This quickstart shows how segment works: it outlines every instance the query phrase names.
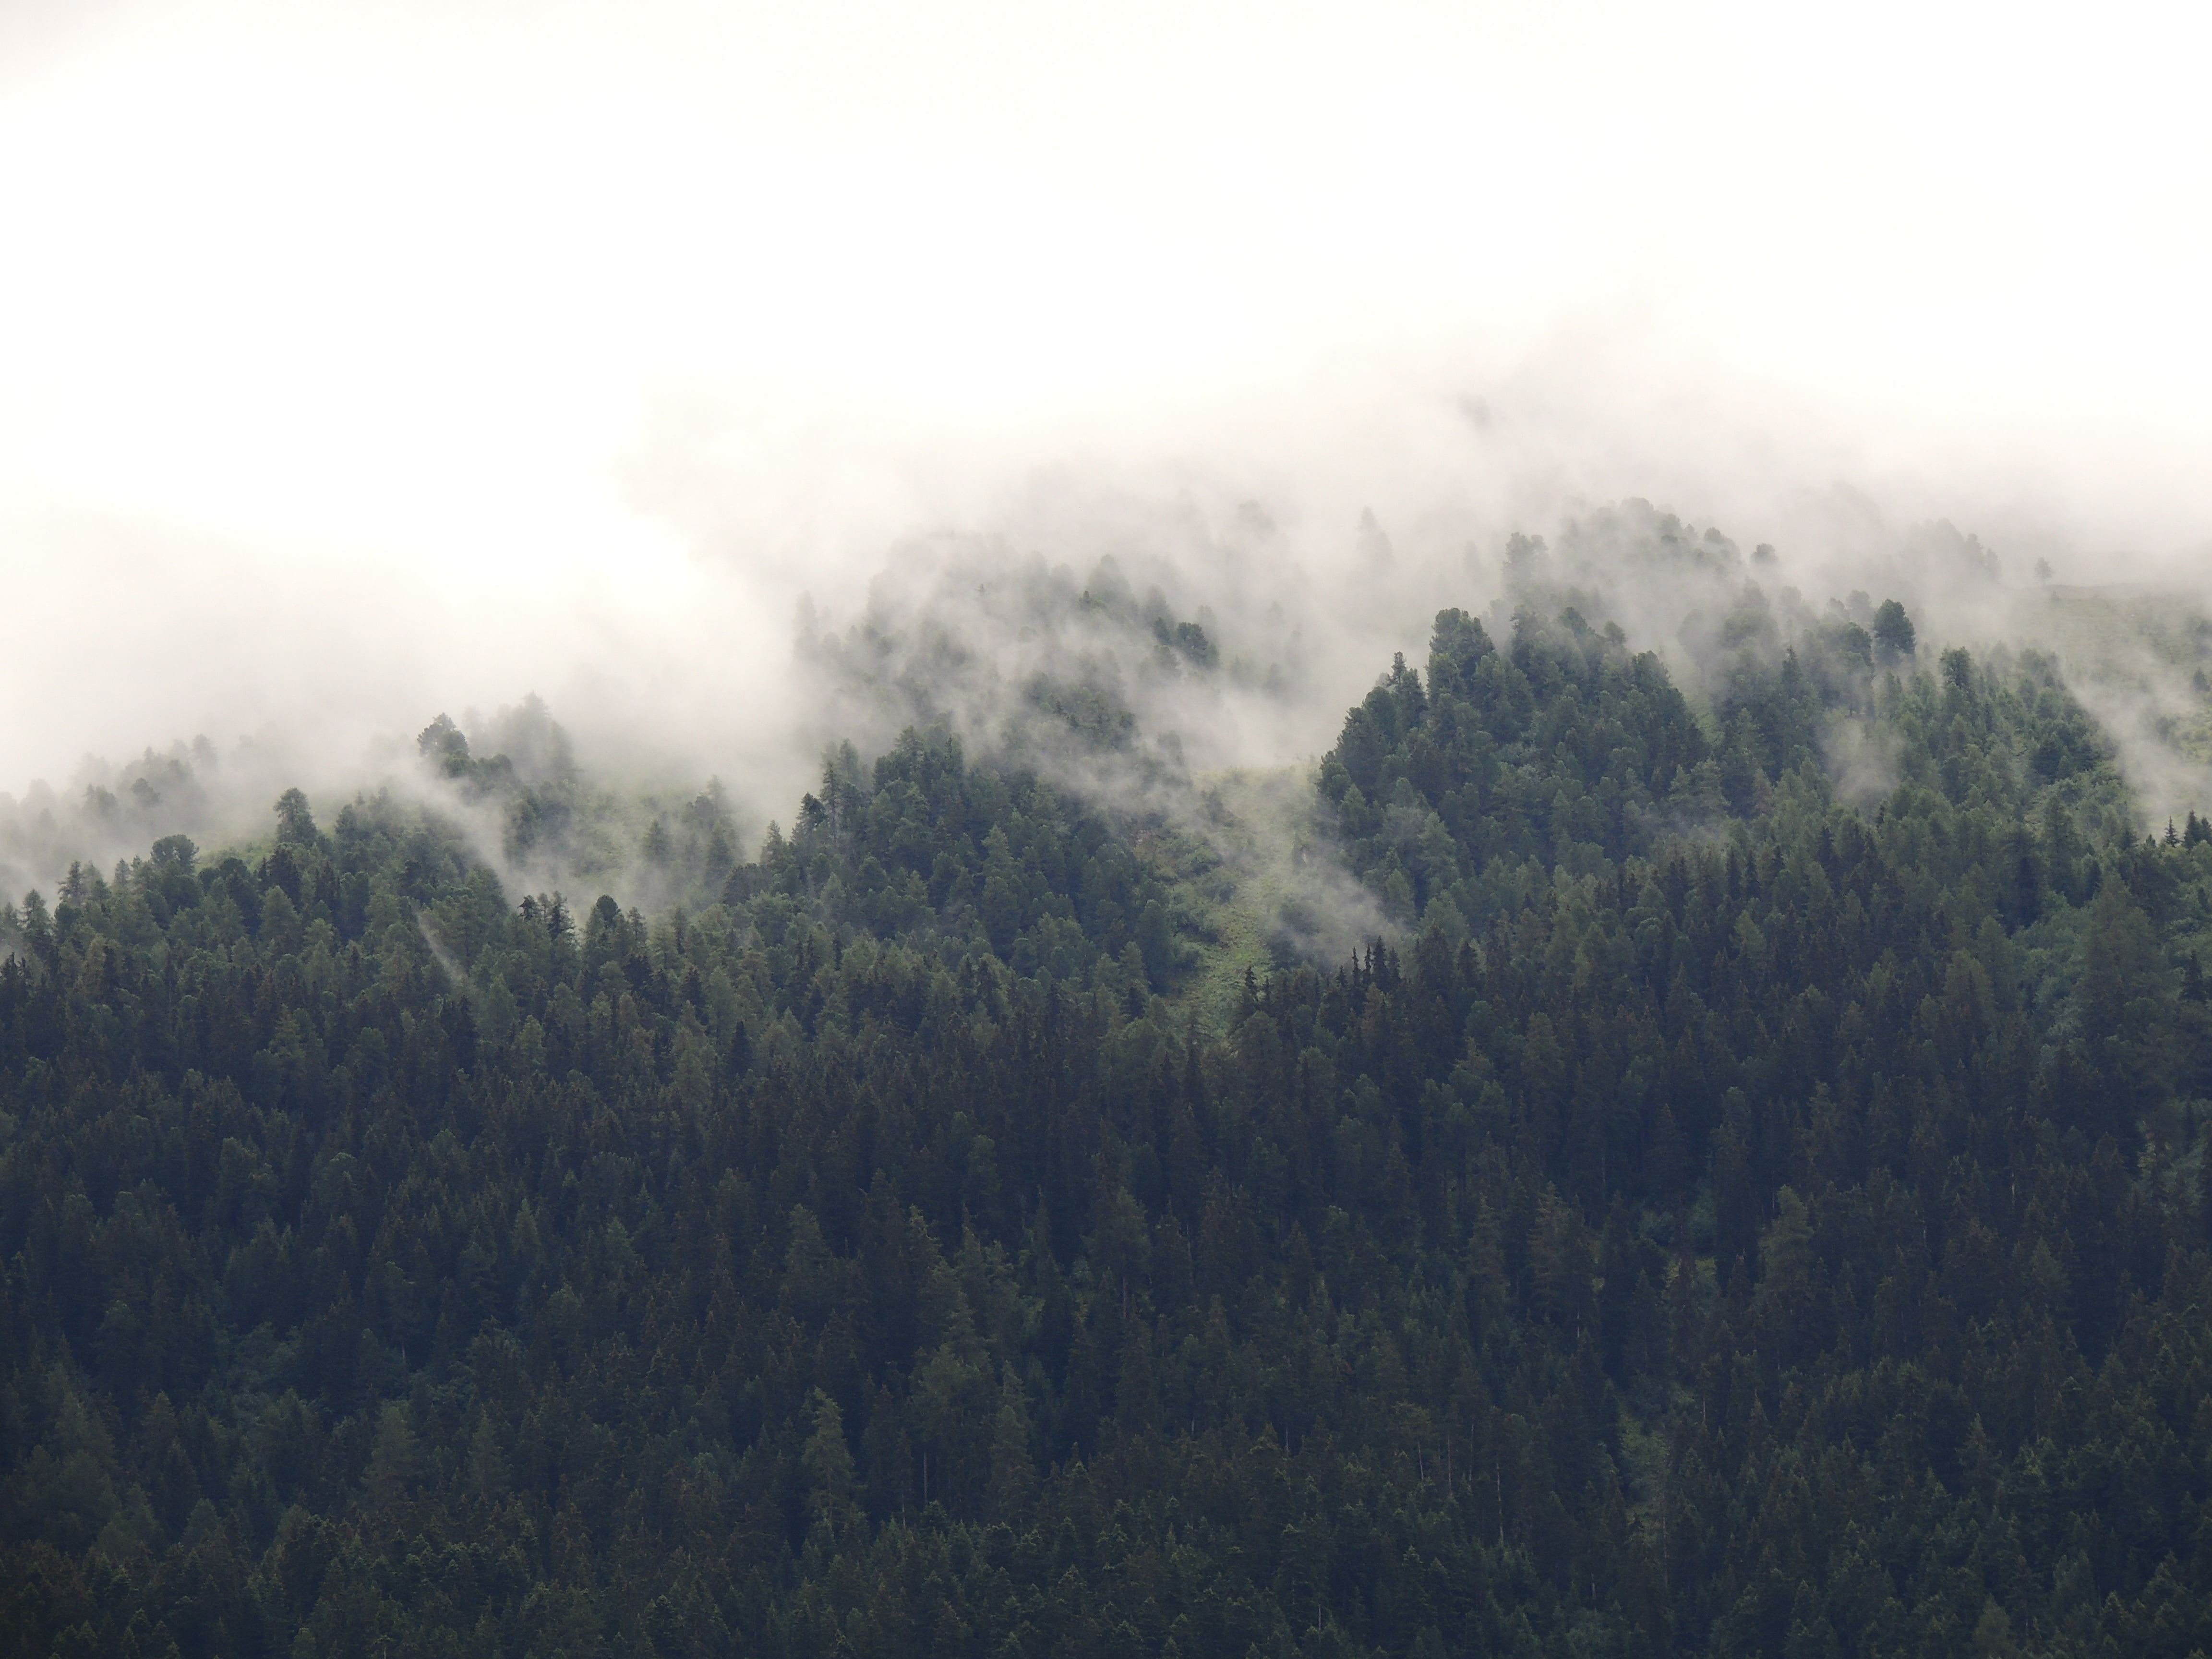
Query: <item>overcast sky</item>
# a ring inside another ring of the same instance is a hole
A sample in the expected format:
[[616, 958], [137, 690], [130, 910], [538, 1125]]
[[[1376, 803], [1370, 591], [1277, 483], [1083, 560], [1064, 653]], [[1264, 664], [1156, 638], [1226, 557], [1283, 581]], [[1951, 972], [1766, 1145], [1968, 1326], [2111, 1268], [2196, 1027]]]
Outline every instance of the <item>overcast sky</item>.
[[2076, 550], [2085, 575], [2121, 549], [2182, 566], [2212, 544], [2212, 122], [2203, 24], [2186, 8], [912, 4], [10, 4], [0, 13], [0, 789], [204, 729], [222, 741], [270, 722], [360, 738], [539, 690], [572, 720], [587, 702], [702, 721], [759, 696], [801, 587], [830, 601], [902, 530], [975, 520], [1026, 470], [1062, 463], [1253, 468], [1328, 514], [1453, 488], [1437, 410], [1499, 419], [1523, 435], [1503, 452], [1579, 490], [1656, 495], [1703, 519], [1834, 480]]

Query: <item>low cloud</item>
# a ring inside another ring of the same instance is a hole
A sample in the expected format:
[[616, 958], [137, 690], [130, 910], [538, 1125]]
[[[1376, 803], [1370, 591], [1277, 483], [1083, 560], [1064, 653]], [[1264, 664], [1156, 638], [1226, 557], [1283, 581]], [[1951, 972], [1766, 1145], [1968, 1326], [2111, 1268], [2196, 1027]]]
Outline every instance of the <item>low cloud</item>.
[[[1306, 763], [1396, 651], [1418, 662], [1437, 609], [1492, 611], [1522, 534], [1699, 692], [1701, 635], [1756, 587], [1781, 641], [1865, 597], [1906, 605], [1927, 647], [2040, 643], [2100, 713], [2152, 817], [2197, 796], [2205, 702], [2165, 615], [2196, 617], [2212, 526], [2202, 302], [2212, 250], [2168, 211], [2207, 183], [2184, 54], [2150, 63], [2118, 33], [2008, 31], [1877, 11], [1849, 40], [1622, 7], [1202, 16], [1143, 5], [1085, 25], [996, 5], [809, 12], [659, 3], [528, 20], [491, 8], [125, 4], [12, 18], [0, 75], [0, 202], [26, 252], [0, 276], [0, 550], [12, 606], [0, 699], [0, 878], [51, 882], [67, 856], [122, 857], [172, 823], [217, 842], [258, 835], [277, 788], [300, 784], [325, 815], [361, 790], [426, 791], [415, 735], [444, 711], [483, 757], [501, 753], [497, 712], [540, 696], [609, 808], [611, 848], [563, 859], [649, 896], [637, 849], [655, 823], [693, 835], [712, 779], [725, 834], [749, 841], [811, 784], [826, 741], [872, 744], [916, 718], [1075, 772], [1099, 793], [1202, 825], [1206, 780]], [[487, 795], [448, 804], [516, 880], [543, 879]], [[1641, 500], [1681, 532], [1668, 562], [1611, 560]], [[1067, 622], [1110, 558], [1127, 600]], [[1838, 737], [1838, 773], [1872, 789], [1880, 764]], [[2102, 591], [2130, 581], [2181, 596], [2133, 609]], [[1175, 632], [1188, 624], [1218, 655], [1201, 670]]]

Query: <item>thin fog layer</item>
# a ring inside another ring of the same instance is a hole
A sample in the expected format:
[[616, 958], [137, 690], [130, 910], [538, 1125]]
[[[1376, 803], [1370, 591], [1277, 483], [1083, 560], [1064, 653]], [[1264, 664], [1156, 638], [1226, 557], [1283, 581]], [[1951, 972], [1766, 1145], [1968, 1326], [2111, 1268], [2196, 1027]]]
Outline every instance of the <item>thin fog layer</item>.
[[[866, 586], [846, 581], [802, 599], [774, 661], [774, 692], [750, 700], [750, 748], [719, 769], [648, 718], [629, 746], [601, 707], [589, 740], [535, 694], [487, 714], [431, 709], [419, 728], [384, 733], [351, 764], [272, 737], [222, 748], [203, 737], [113, 766], [88, 762], [67, 795], [44, 786], [0, 804], [0, 871], [11, 890], [52, 885], [76, 859], [106, 868], [176, 834], [210, 854], [266, 842], [277, 793], [301, 782], [326, 825], [349, 800], [382, 792], [421, 809], [511, 891], [607, 892], [646, 908], [713, 904], [768, 830], [823, 796], [865, 787], [869, 763], [913, 729], [957, 738], [970, 763], [1033, 771], [1144, 836], [1165, 832], [1230, 926], [1249, 930], [1280, 958], [1333, 958], [1406, 921], [1347, 874], [1314, 776], [1353, 705], [1397, 663], [1421, 668], [1439, 612], [1471, 614], [1504, 646], [1531, 629], [1601, 628], [1656, 655], [1708, 725], [1750, 680], [1798, 672], [1838, 693], [1820, 759], [1839, 794], [1869, 805], [1899, 784], [1879, 707], [1887, 678], [1951, 672], [1946, 654], [1966, 649], [2006, 672], [2064, 682], [2102, 728], [2090, 751], [2051, 762], [2054, 773], [2114, 761], [2134, 796], [2134, 815], [2083, 825], [2095, 836], [2135, 835], [2212, 801], [2212, 611], [2176, 589], [2062, 583], [1946, 520], [1888, 526], [1859, 497], [1807, 510], [1808, 544], [1750, 543], [1639, 498], [1569, 507], [1535, 529], [1493, 536], [1463, 504], [1398, 533], [1372, 508], [1330, 528], [1186, 478], [1171, 495], [1060, 474], [1009, 500], [994, 532], [915, 536], [895, 543]], [[1677, 834], [1717, 832], [1736, 793], [1759, 799], [1767, 781], [1734, 785], [1693, 776], [1661, 809]], [[1383, 834], [1414, 857], [1428, 824], [1382, 804]]]

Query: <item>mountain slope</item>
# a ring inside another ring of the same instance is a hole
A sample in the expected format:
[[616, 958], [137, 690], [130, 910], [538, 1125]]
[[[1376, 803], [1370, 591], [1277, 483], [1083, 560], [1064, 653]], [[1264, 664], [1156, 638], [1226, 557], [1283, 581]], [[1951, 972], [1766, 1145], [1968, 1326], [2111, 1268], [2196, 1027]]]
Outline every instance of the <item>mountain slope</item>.
[[[1229, 779], [1200, 812], [1110, 809], [1036, 764], [912, 730], [869, 763], [848, 749], [757, 860], [716, 864], [709, 814], [667, 856], [700, 903], [657, 915], [508, 894], [455, 822], [377, 798], [317, 822], [289, 794], [263, 852], [205, 860], [180, 840], [0, 917], [0, 1652], [1062, 1653], [2187, 1651], [2212, 1643], [2208, 1173], [2212, 828], [2137, 840], [2103, 739], [2045, 661], [1952, 652], [1925, 671], [1901, 608], [1869, 626], [1752, 599], [1717, 544], [1697, 540], [1734, 599], [1684, 649], [1692, 687], [1607, 623], [1605, 598], [1523, 571], [1517, 618], [1442, 615], [1425, 666], [1393, 665], [1318, 768], [1311, 809]], [[1394, 931], [1347, 960], [1300, 960], [1297, 858], [1342, 859]], [[1343, 839], [1239, 853], [1236, 825], [1312, 810]]]

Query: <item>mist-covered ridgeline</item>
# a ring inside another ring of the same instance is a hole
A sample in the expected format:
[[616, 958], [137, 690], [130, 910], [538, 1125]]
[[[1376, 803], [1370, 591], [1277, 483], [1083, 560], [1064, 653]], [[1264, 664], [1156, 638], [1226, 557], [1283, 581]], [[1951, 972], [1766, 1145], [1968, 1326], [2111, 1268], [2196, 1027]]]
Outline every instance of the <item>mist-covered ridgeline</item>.
[[2212, 855], [2201, 609], [2050, 581], [1942, 522], [1849, 561], [1818, 560], [1626, 501], [1442, 559], [1411, 555], [1374, 514], [1346, 526], [1352, 582], [1325, 581], [1262, 507], [1139, 513], [1088, 538], [944, 536], [902, 546], [866, 596], [816, 594], [795, 633], [790, 746], [822, 757], [799, 798], [586, 747], [534, 696], [488, 719], [430, 710], [374, 766], [318, 757], [293, 787], [278, 741], [180, 746], [7, 805], [0, 840], [18, 896], [0, 908], [0, 1654], [2187, 1654], [2212, 1644], [2212, 1350], [2199, 1310], [2212, 1288]]
[[[379, 792], [437, 811], [513, 888], [603, 889], [648, 910], [719, 898], [723, 866], [756, 850], [769, 819], [787, 823], [825, 754], [848, 742], [866, 758], [884, 752], [907, 726], [957, 736], [969, 754], [1030, 769], [1113, 809], [1190, 823], [1218, 816], [1206, 797], [1262, 781], [1294, 796], [1378, 658], [1422, 652], [1437, 609], [1464, 606], [1502, 634], [1518, 609], [1574, 605], [1620, 626], [1632, 649], [1653, 651], [1705, 722], [1746, 660], [1825, 652], [1834, 623], [1871, 629], [1878, 601], [1898, 600], [1920, 630], [1923, 669], [1946, 646], [2043, 652], [2098, 723], [2139, 829], [2198, 804], [2212, 761], [2212, 602], [2172, 580], [2099, 586], [2054, 579], [2047, 561], [2008, 562], [1946, 521], [1886, 530], [1870, 505], [1845, 493], [1800, 517], [1817, 552], [1753, 547], [1638, 502], [1573, 510], [1540, 535], [1473, 536], [1450, 516], [1422, 523], [1413, 552], [1401, 551], [1371, 512], [1337, 533], [1279, 526], [1260, 501], [1038, 486], [991, 532], [942, 532], [903, 541], [870, 580], [803, 597], [781, 684], [743, 698], [748, 739], [732, 747], [687, 732], [690, 714], [564, 708], [567, 727], [535, 693], [492, 714], [422, 707], [431, 730], [394, 729], [368, 744], [305, 714], [222, 743], [200, 733], [119, 763], [87, 755], [69, 779], [0, 793], [0, 891], [53, 888], [74, 861], [107, 870], [169, 833], [247, 849], [265, 840], [269, 800], [299, 786], [325, 811]], [[1821, 733], [1821, 760], [1838, 786], [1863, 799], [1893, 782], [1859, 708], [1838, 704]], [[1338, 953], [1376, 926], [1355, 908], [1328, 946]]]

